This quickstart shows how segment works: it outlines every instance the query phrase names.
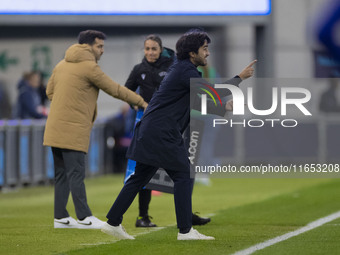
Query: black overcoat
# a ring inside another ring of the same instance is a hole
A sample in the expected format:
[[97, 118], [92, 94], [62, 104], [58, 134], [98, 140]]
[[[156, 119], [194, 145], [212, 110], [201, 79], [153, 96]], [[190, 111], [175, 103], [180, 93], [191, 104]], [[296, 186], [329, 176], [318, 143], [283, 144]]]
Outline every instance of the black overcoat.
[[[162, 82], [158, 91], [153, 96], [140, 122], [136, 124], [134, 135], [127, 153], [127, 157], [138, 162], [170, 170], [179, 171], [190, 171], [190, 163], [188, 158], [188, 154], [182, 135], [189, 123], [190, 119], [190, 78], [200, 78], [201, 74], [190, 60], [176, 60], [174, 64], [169, 68], [168, 73]], [[237, 85], [241, 82], [241, 78], [235, 78], [227, 82]]]

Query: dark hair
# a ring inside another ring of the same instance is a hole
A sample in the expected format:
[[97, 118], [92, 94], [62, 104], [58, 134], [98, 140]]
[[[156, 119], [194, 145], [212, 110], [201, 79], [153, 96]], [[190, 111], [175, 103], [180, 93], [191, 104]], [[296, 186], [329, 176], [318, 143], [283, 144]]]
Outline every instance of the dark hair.
[[95, 41], [96, 38], [103, 40], [107, 39], [106, 38], [106, 35], [102, 32], [94, 30], [87, 30], [79, 33], [78, 38], [78, 43], [81, 44], [86, 44], [93, 45]]
[[200, 29], [191, 29], [183, 35], [179, 39], [176, 44], [176, 53], [178, 60], [182, 60], [190, 58], [189, 53], [192, 52], [198, 53], [199, 48], [203, 45], [206, 40], [208, 44], [212, 41], [211, 40], [208, 35], [204, 30]]
[[38, 71], [32, 71], [28, 72], [24, 72], [23, 74], [23, 77], [21, 77], [25, 80], [30, 80], [34, 75], [38, 75], [41, 76], [41, 73]]
[[157, 35], [153, 34], [149, 34], [151, 35], [148, 35], [144, 41], [144, 45], [147, 40], [152, 40], [158, 43], [161, 49], [162, 49], [162, 42], [161, 38]]

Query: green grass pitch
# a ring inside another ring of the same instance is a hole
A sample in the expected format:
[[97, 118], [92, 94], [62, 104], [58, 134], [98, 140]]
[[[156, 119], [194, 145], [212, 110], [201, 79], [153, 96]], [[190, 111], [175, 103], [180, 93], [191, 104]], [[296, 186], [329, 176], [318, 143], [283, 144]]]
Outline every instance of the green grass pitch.
[[[137, 235], [136, 240], [125, 240], [116, 242], [112, 237], [104, 234], [99, 230], [53, 229], [53, 186], [23, 188], [13, 191], [0, 193], [0, 254], [30, 254], [34, 255], [45, 254], [68, 254], [72, 255], [107, 254], [215, 254], [231, 254], [272, 238], [276, 237], [304, 226], [311, 222], [340, 210], [340, 179], [221, 179], [211, 179], [211, 186], [205, 186], [197, 183], [194, 188], [193, 199], [193, 210], [198, 211], [203, 215], [212, 215], [212, 223], [196, 228], [204, 234], [215, 236], [216, 240], [212, 241], [191, 241], [181, 242], [176, 240], [177, 234], [173, 199], [172, 195], [164, 193], [160, 196], [153, 196], [149, 212], [155, 223], [164, 229], [153, 231], [133, 227], [138, 213], [137, 198], [124, 216], [123, 225], [131, 235]], [[340, 218], [322, 226], [259, 251], [254, 254], [340, 254]], [[94, 215], [105, 221], [105, 216], [122, 187], [123, 175], [109, 175], [86, 180], [88, 201]], [[75, 217], [73, 205], [70, 197], [68, 208], [70, 215]]]

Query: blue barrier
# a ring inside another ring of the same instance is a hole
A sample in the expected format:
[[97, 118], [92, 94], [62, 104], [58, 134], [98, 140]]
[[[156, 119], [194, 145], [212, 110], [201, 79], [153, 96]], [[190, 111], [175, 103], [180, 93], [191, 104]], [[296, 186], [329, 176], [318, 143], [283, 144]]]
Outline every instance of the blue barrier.
[[32, 121], [27, 119], [28, 120], [22, 120], [20, 121], [20, 125], [18, 126], [19, 138], [19, 148], [18, 146], [19, 152], [19, 177], [21, 184], [27, 184], [31, 182], [31, 157], [30, 153], [31, 149], [30, 138]]
[[90, 143], [88, 155], [88, 172], [90, 175], [94, 175], [103, 174], [104, 172], [104, 150], [105, 146], [104, 137], [104, 123], [97, 121], [92, 131], [90, 139]]
[[54, 178], [54, 164], [52, 150], [50, 147], [45, 147], [45, 156], [46, 160], [45, 162], [46, 176], [48, 180], [53, 180]]
[[94, 130], [91, 135], [90, 141], [90, 145], [89, 150], [88, 157], [89, 171], [91, 175], [93, 175], [99, 172], [99, 149], [98, 132], [95, 131], [97, 130]]
[[[15, 186], [25, 184], [30, 184], [47, 183], [54, 179], [54, 167], [53, 156], [51, 148], [43, 146], [43, 139], [45, 124], [45, 120], [0, 120], [0, 187]], [[91, 144], [89, 150], [88, 160], [86, 162], [86, 168], [90, 170], [90, 175], [104, 174], [104, 150], [105, 146], [104, 139], [104, 123], [99, 122], [94, 125], [91, 136]]]
[[[217, 139], [221, 140], [220, 144], [226, 144], [231, 145], [230, 150], [224, 150], [216, 154], [220, 160], [228, 159], [229, 163], [255, 164], [259, 162], [264, 162], [267, 158], [281, 162], [305, 162], [302, 160], [308, 160], [309, 162], [338, 161], [340, 137], [338, 130], [340, 126], [340, 118], [323, 118], [300, 124], [296, 129], [289, 133], [281, 128], [271, 128], [253, 129], [247, 128], [233, 132], [228, 135], [228, 140], [220, 139], [226, 133], [222, 128], [216, 132], [215, 136], [207, 137], [214, 142], [214, 146], [220, 142]], [[42, 147], [45, 121], [38, 121], [34, 120], [24, 121], [13, 120], [7, 121], [0, 120], [0, 187], [14, 186], [24, 184], [34, 184], [48, 182], [54, 179], [54, 165], [52, 152], [50, 147]], [[95, 123], [91, 134], [89, 151], [86, 163], [87, 174], [91, 176], [104, 174], [104, 163], [106, 159], [104, 157], [104, 150], [106, 146], [104, 132], [105, 123], [100, 121]], [[208, 153], [213, 147], [202, 148], [204, 152], [209, 156], [212, 156]], [[132, 162], [128, 162], [128, 169], [134, 169]], [[229, 139], [229, 136], [233, 136], [232, 140]], [[278, 144], [275, 148], [273, 143]], [[208, 159], [204, 159], [205, 164]]]

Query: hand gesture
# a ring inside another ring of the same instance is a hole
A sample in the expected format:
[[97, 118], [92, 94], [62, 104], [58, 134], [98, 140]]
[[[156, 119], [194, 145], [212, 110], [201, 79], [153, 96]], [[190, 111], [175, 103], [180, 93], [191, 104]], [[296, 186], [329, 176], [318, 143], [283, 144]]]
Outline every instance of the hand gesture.
[[232, 99], [228, 101], [227, 101], [225, 106], [225, 110], [228, 111], [232, 111], [233, 109], [233, 100]]
[[144, 102], [142, 107], [144, 108], [144, 112], [145, 111], [148, 105], [148, 103]]
[[258, 60], [253, 60], [250, 64], [243, 69], [239, 75], [239, 77], [243, 80], [244, 80], [252, 76], [253, 76], [254, 72], [254, 70], [253, 66], [257, 61]]

